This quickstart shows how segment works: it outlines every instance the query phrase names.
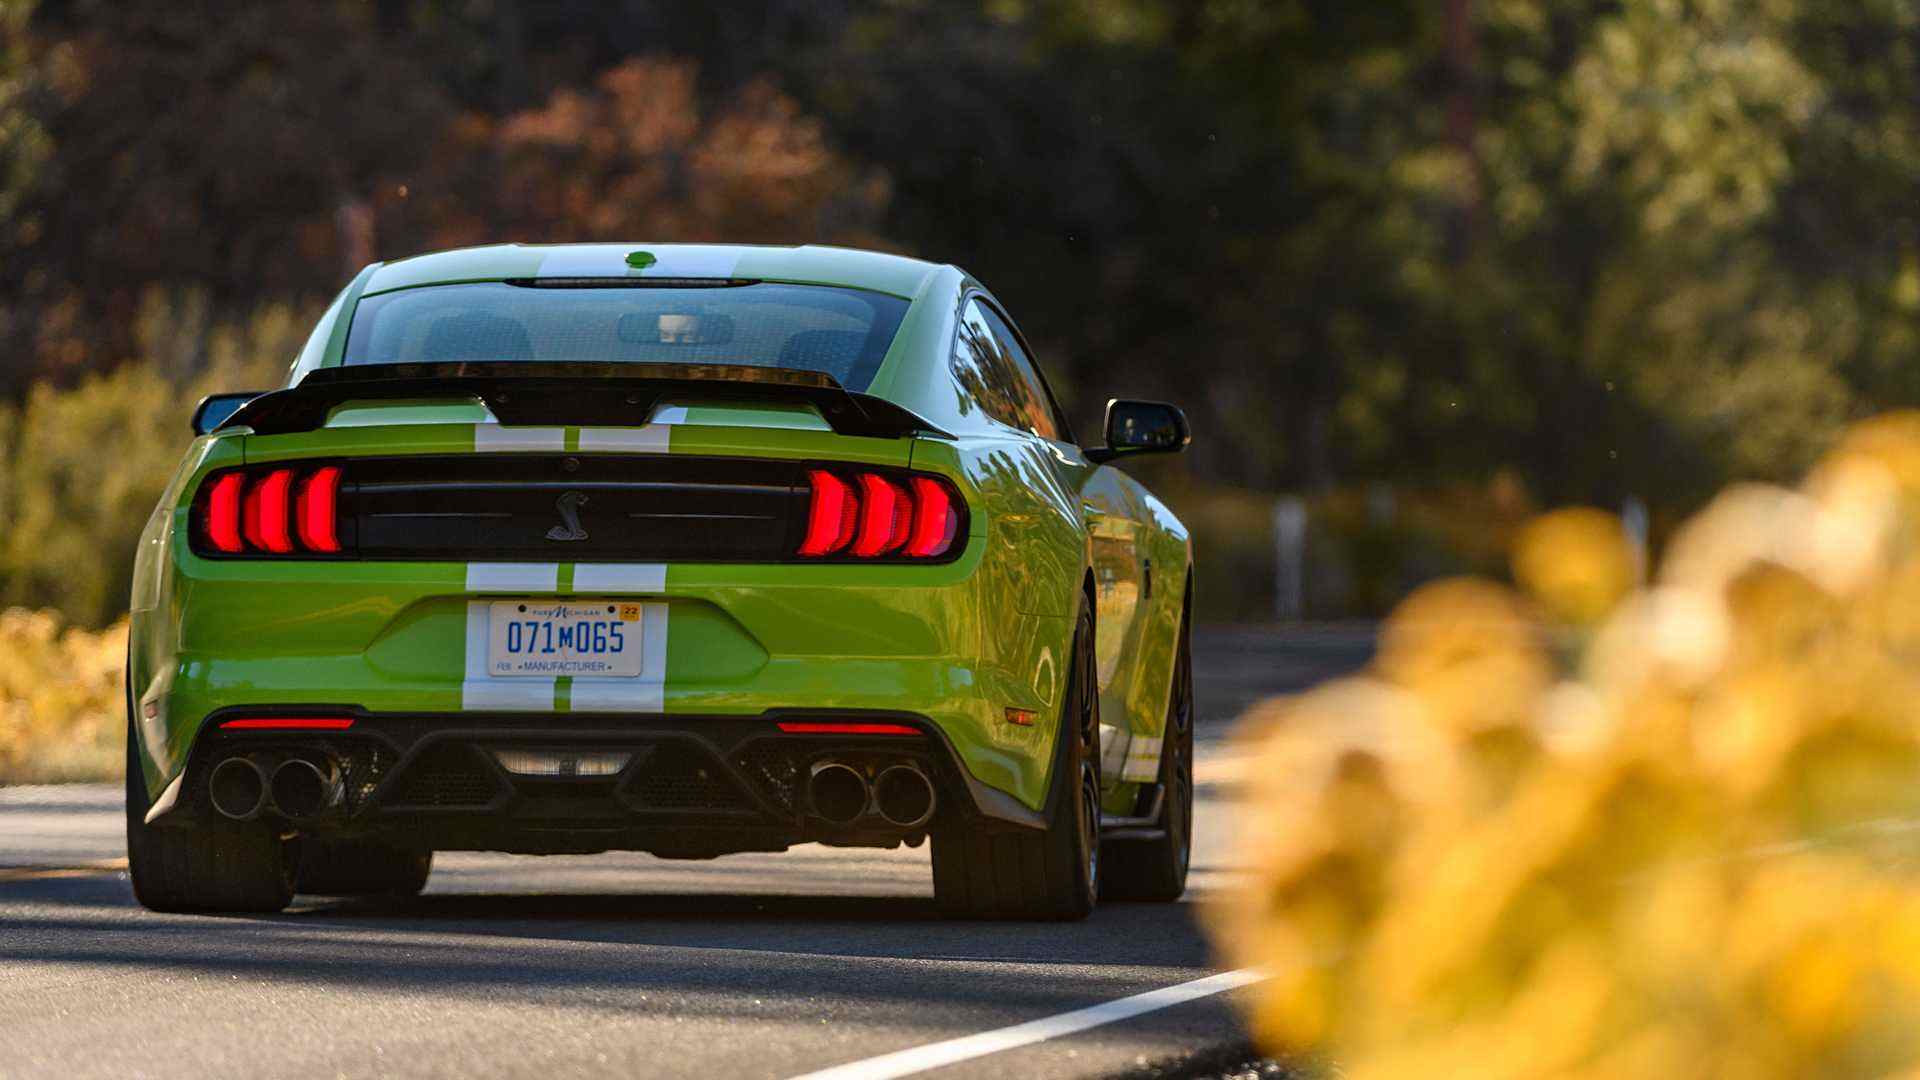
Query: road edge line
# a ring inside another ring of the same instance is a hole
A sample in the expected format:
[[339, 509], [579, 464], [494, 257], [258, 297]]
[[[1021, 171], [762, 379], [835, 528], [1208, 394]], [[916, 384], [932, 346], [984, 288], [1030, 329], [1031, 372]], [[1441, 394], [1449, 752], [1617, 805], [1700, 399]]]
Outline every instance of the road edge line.
[[1254, 967], [1220, 973], [1016, 1025], [918, 1046], [795, 1076], [790, 1080], [889, 1080], [1060, 1037], [1244, 987], [1268, 978], [1268, 973]]
[[10, 866], [0, 865], [0, 884], [63, 878], [104, 875], [127, 870], [128, 863], [124, 858], [60, 866]]

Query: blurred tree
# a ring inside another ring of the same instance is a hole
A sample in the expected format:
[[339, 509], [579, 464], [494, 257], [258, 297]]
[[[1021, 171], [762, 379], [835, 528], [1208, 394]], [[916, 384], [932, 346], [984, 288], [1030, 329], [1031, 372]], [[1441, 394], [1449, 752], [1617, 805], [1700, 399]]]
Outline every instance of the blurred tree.
[[42, 128], [48, 151], [32, 174], [8, 185], [9, 220], [24, 223], [0, 238], [0, 259], [37, 271], [0, 280], [0, 306], [30, 315], [3, 344], [12, 356], [37, 358], [12, 369], [14, 379], [35, 370], [76, 370], [130, 356], [133, 319], [144, 287], [157, 283], [199, 285], [222, 311], [240, 311], [264, 297], [312, 295], [338, 287], [344, 248], [365, 239], [355, 233], [356, 209], [391, 173], [418, 159], [451, 112], [445, 96], [395, 43], [382, 38], [365, 8], [354, 3], [136, 4], [77, 0], [42, 7], [22, 46], [34, 65], [33, 91], [7, 112], [10, 121]]
[[0, 406], [0, 588], [0, 606], [56, 607], [77, 624], [102, 627], [126, 612], [135, 542], [179, 461], [179, 450], [188, 437], [188, 420], [199, 397], [214, 390], [275, 385], [320, 310], [270, 304], [238, 323], [209, 323], [204, 296], [153, 289], [142, 299], [134, 326], [139, 351], [156, 358], [190, 353], [195, 362], [188, 376], [170, 372], [164, 360], [142, 361], [88, 377], [69, 391], [45, 383], [36, 386], [19, 408]]
[[1852, 414], [1920, 400], [1920, 232], [1907, 205], [1920, 168], [1920, 13], [1909, 0], [1381, 0], [887, 0], [747, 0], [716, 6], [660, 0], [332, 0], [225, 5], [44, 0], [0, 5], [0, 259], [19, 272], [0, 278], [0, 393], [19, 401], [35, 376], [79, 377], [145, 355], [137, 325], [162, 309], [184, 330], [155, 362], [170, 379], [190, 378], [213, 326], [244, 321], [260, 303], [307, 302], [336, 288], [345, 263], [488, 239], [826, 239], [906, 250], [973, 270], [1009, 302], [1088, 439], [1109, 395], [1166, 396], [1189, 406], [1202, 437], [1187, 458], [1155, 467], [1160, 482], [1335, 493], [1376, 482], [1459, 491], [1507, 474], [1547, 500], [1607, 503], [1635, 493], [1670, 513], [1734, 476], [1792, 475]]
[[604, 72], [590, 88], [557, 90], [545, 104], [495, 121], [482, 114], [469, 114], [442, 143], [428, 174], [405, 197], [386, 199], [387, 232], [418, 236], [434, 247], [503, 240], [724, 240], [798, 243], [827, 240], [882, 246], [873, 230], [888, 194], [883, 173], [850, 166], [829, 148], [822, 126], [766, 80], [753, 80], [710, 106], [699, 94], [697, 65], [690, 61], [635, 59]]

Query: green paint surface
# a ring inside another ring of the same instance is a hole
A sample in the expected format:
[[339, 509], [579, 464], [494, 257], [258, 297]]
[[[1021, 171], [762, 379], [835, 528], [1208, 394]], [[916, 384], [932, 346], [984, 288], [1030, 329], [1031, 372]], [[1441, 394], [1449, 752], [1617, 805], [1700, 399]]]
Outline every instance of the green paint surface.
[[[681, 401], [685, 420], [663, 427], [670, 453], [913, 467], [951, 478], [972, 512], [963, 556], [944, 565], [671, 564], [662, 589], [635, 598], [664, 604], [668, 613], [664, 709], [685, 716], [756, 714], [771, 709], [880, 709], [918, 713], [942, 727], [971, 775], [1035, 810], [1043, 805], [1076, 614], [1092, 579], [1099, 632], [1102, 720], [1123, 732], [1151, 737], [1162, 732], [1190, 548], [1184, 527], [1132, 479], [995, 424], [961, 397], [948, 370], [958, 298], [975, 283], [956, 270], [897, 257], [825, 248], [698, 248], [733, 260], [734, 276], [875, 288], [914, 300], [873, 389], [955, 434], [951, 440], [838, 436], [809, 406]], [[187, 515], [202, 478], [216, 467], [317, 457], [349, 460], [357, 456], [475, 453], [475, 426], [491, 419], [473, 399], [345, 403], [321, 430], [264, 437], [238, 431], [196, 441], [149, 523], [137, 556], [129, 675], [136, 700], [153, 705], [158, 719], [140, 728], [151, 790], [177, 773], [203, 719], [216, 708], [245, 704], [334, 704], [397, 712], [450, 712], [462, 708], [468, 564], [199, 559], [187, 549]], [[565, 249], [503, 245], [396, 261], [365, 270], [338, 303], [329, 352], [335, 361], [357, 296], [439, 282], [527, 277], [601, 258], [629, 271], [632, 245]], [[1121, 587], [1147, 557], [1156, 569], [1151, 595]], [[554, 595], [573, 595], [578, 567], [557, 557]], [[1108, 807], [1122, 810], [1137, 790], [1109, 776]], [[693, 248], [649, 247], [663, 273]], [[1041, 721], [1029, 727], [1005, 723], [1006, 708], [1033, 710]], [[557, 679], [553, 708], [565, 712], [577, 687]], [[565, 427], [564, 449], [580, 453], [581, 429]]]

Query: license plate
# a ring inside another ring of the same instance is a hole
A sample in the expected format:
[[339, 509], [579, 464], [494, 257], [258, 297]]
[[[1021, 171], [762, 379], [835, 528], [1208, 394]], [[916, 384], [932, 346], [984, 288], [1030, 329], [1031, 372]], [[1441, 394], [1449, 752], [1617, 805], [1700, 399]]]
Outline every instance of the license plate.
[[523, 602], [509, 601], [490, 604], [488, 672], [495, 677], [635, 677], [641, 674], [641, 604], [616, 601]]

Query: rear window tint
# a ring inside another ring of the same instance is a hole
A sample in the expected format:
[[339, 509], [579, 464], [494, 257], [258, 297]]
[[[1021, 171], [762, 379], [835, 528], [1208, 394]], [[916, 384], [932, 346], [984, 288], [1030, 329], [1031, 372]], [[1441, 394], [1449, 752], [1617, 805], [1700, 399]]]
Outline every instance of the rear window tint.
[[906, 313], [907, 300], [864, 290], [828, 286], [763, 283], [709, 282], [627, 284], [627, 279], [583, 279], [577, 283], [505, 282], [429, 286], [364, 297], [355, 309], [345, 351], [346, 364], [481, 362], [612, 362], [686, 364], [735, 364], [823, 371], [849, 390], [862, 392], [871, 383]]

